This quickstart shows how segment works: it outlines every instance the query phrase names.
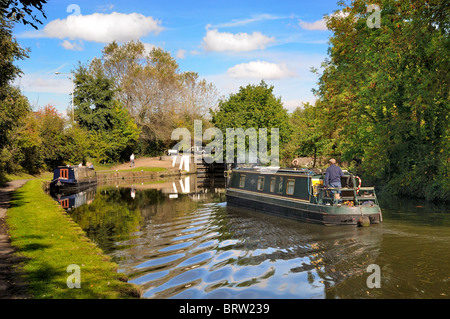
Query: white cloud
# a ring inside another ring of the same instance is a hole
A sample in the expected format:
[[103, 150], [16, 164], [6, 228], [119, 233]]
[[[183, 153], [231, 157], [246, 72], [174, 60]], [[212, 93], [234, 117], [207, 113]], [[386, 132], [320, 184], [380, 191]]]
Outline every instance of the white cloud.
[[66, 50], [81, 51], [83, 50], [82, 44], [81, 40], [79, 43], [73, 42], [73, 43], [67, 40], [64, 40], [61, 44]]
[[304, 28], [303, 29], [312, 31], [313, 30], [327, 31], [328, 30], [327, 25], [327, 21], [332, 17], [339, 18], [346, 18], [349, 14], [342, 11], [337, 11], [332, 14], [328, 15], [321, 19], [314, 22], [307, 22], [302, 20], [298, 20], [299, 22], [300, 27]]
[[292, 112], [296, 110], [298, 107], [303, 108], [304, 104], [305, 103], [309, 103], [313, 105], [315, 104], [316, 100], [315, 96], [307, 99], [306, 100], [302, 99], [289, 100], [283, 101], [283, 104], [284, 108], [288, 110], [288, 112]]
[[70, 94], [72, 91], [72, 83], [67, 75], [63, 75], [57, 76], [53, 73], [26, 73], [15, 80], [14, 85], [18, 86], [25, 92], [53, 93], [54, 94]]
[[322, 19], [314, 22], [312, 22], [312, 23], [300, 20], [299, 19], [299, 24], [303, 29], [310, 30], [319, 30], [324, 31], [328, 30], [325, 18]]
[[104, 5], [100, 5], [98, 8], [99, 11], [103, 11], [103, 12], [112, 10], [114, 8], [114, 4], [106, 4]]
[[254, 32], [251, 34], [246, 33], [242, 33], [234, 34], [226, 32], [220, 32], [216, 29], [207, 30], [207, 34], [203, 39], [203, 45], [206, 51], [211, 51], [222, 52], [226, 51], [239, 52], [247, 51], [260, 50], [264, 49], [271, 43], [275, 41], [275, 38], [264, 35], [260, 32]]
[[197, 50], [192, 50], [191, 49], [190, 54], [196, 56], [196, 55], [200, 55], [203, 53], [201, 51]]
[[313, 31], [313, 30], [326, 31], [328, 30], [327, 25], [328, 18], [329, 19], [333, 17], [336, 18], [341, 19], [345, 18], [349, 16], [349, 12], [337, 11], [327, 16], [326, 16], [319, 20], [312, 22], [307, 22], [302, 20], [298, 20], [298, 23], [303, 29]]
[[255, 22], [269, 20], [273, 20], [284, 19], [287, 17], [281, 16], [277, 16], [270, 14], [260, 14], [252, 17], [252, 18], [237, 20], [236, 19], [226, 23], [222, 23], [214, 26], [215, 28], [226, 27], [232, 27], [246, 25]]
[[155, 45], [148, 43], [143, 43], [145, 51], [144, 52], [145, 56], [148, 56], [155, 47]]
[[286, 63], [272, 63], [265, 61], [258, 61], [260, 60], [247, 63], [243, 63], [236, 65], [228, 70], [227, 73], [230, 77], [236, 78], [271, 79], [281, 79], [295, 76], [295, 73], [287, 67]]
[[34, 32], [26, 32], [18, 36], [24, 38], [36, 38], [43, 37], [63, 39], [91, 41], [102, 43], [108, 43], [114, 41], [123, 42], [132, 40], [136, 40], [151, 33], [158, 34], [164, 29], [159, 20], [136, 13], [125, 14], [114, 12], [109, 14], [97, 13], [89, 15], [71, 15], [64, 19], [57, 19], [50, 22], [40, 31]]
[[178, 51], [176, 55], [176, 58], [180, 59], [184, 59], [186, 56], [186, 52], [187, 54], [186, 50], [181, 49], [179, 50]]

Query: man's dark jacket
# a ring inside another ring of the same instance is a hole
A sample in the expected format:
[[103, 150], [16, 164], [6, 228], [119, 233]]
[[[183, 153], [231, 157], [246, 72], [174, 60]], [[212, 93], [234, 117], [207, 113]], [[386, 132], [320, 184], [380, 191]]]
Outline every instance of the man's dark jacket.
[[324, 186], [327, 187], [332, 183], [341, 182], [340, 177], [344, 175], [340, 167], [339, 167], [334, 164], [332, 164], [327, 168], [325, 177]]

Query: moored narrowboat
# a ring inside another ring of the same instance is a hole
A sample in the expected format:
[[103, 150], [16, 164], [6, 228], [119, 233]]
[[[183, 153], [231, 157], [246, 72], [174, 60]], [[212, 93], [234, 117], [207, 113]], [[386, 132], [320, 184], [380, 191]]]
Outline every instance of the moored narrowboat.
[[52, 181], [50, 183], [50, 188], [55, 189], [60, 192], [71, 192], [94, 186], [97, 184], [97, 178], [96, 173], [94, 169], [82, 166], [62, 166], [54, 169], [54, 173]]
[[272, 171], [262, 168], [239, 168], [232, 171], [227, 185], [226, 196], [228, 206], [260, 211], [276, 215], [306, 222], [318, 223], [326, 225], [360, 225], [377, 224], [382, 222], [382, 214], [378, 202], [374, 187], [362, 187], [360, 178], [344, 171], [344, 176], [341, 177], [342, 188], [323, 188], [325, 173], [318, 170], [306, 170], [280, 169]]

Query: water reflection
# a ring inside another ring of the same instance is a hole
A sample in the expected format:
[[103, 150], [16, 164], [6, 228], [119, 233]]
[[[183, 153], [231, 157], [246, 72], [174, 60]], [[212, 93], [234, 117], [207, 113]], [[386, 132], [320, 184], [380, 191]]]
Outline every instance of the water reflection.
[[[193, 176], [179, 180], [155, 181], [133, 181], [125, 185], [100, 185], [92, 201], [71, 211], [71, 216], [101, 248], [119, 264], [120, 271], [128, 275], [130, 281], [145, 288], [144, 298], [387, 298], [437, 298], [447, 298], [450, 275], [448, 263], [449, 251], [449, 215], [442, 212], [435, 212], [439, 218], [428, 217], [423, 225], [415, 213], [409, 219], [407, 211], [386, 207], [385, 223], [366, 228], [348, 227], [329, 227], [302, 223], [268, 215], [226, 207], [223, 185], [217, 181], [206, 185]], [[371, 264], [380, 265], [382, 272], [382, 289], [367, 288], [367, 267]]]
[[50, 194], [61, 206], [63, 208], [69, 211], [78, 207], [91, 204], [95, 196], [97, 191], [97, 187], [95, 186], [80, 190], [75, 193], [55, 192], [53, 189]]

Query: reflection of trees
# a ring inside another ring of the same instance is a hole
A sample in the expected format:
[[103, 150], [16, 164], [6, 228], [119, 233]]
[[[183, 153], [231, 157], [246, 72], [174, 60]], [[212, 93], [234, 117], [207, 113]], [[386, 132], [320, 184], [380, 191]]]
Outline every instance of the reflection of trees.
[[125, 241], [136, 237], [135, 233], [140, 230], [140, 227], [147, 224], [150, 219], [155, 223], [163, 223], [172, 219], [186, 211], [194, 209], [198, 207], [198, 203], [192, 201], [186, 196], [181, 196], [176, 200], [170, 200], [159, 190], [155, 189], [143, 190], [136, 190], [134, 200], [131, 196], [131, 189], [127, 188], [120, 188], [108, 187], [98, 191], [93, 202], [89, 205], [85, 205], [75, 209], [71, 213], [72, 217], [94, 242], [107, 253], [109, 253], [119, 248], [115, 243]]
[[71, 212], [71, 216], [86, 233], [88, 237], [107, 253], [113, 250], [114, 242], [121, 238], [128, 238], [133, 232], [137, 230], [142, 220], [139, 210], [128, 203], [120, 201], [124, 196], [119, 189], [107, 189], [99, 191], [90, 205], [84, 205], [75, 209]]

